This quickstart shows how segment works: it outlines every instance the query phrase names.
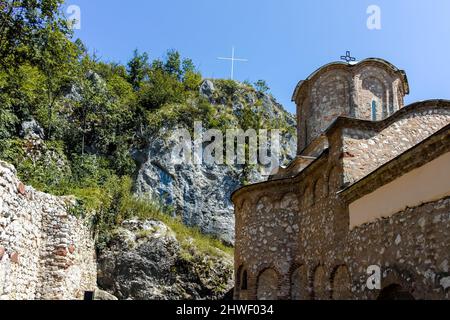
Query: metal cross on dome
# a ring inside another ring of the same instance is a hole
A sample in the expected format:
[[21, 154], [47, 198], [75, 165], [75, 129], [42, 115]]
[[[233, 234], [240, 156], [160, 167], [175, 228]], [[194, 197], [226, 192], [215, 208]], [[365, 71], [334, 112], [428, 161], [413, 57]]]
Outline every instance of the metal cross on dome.
[[356, 58], [351, 56], [350, 51], [346, 51], [346, 55], [345, 56], [341, 56], [341, 60], [343, 60], [347, 62], [348, 63], [356, 61]]

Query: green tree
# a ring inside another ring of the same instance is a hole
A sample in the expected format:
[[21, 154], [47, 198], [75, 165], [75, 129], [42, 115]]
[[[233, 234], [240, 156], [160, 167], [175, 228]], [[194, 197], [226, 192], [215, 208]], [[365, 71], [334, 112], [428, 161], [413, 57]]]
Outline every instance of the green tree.
[[140, 103], [145, 110], [150, 110], [159, 108], [166, 104], [173, 103], [180, 103], [184, 101], [184, 88], [182, 83], [163, 70], [158, 68], [154, 69], [151, 69], [149, 82], [144, 83], [139, 94], [139, 99]]
[[95, 133], [96, 128], [100, 126], [101, 116], [108, 110], [110, 101], [105, 83], [98, 74], [93, 71], [93, 66], [95, 63], [89, 57], [85, 57], [78, 69], [78, 73], [74, 83], [72, 84], [78, 93], [78, 99], [71, 101], [73, 111], [74, 125], [72, 135], [76, 137], [80, 137], [80, 151], [81, 155], [84, 155], [86, 145], [93, 141], [93, 137]]
[[164, 69], [169, 75], [174, 76], [177, 80], [181, 80], [183, 72], [182, 67], [182, 65], [181, 56], [179, 52], [175, 50], [170, 50], [167, 52], [167, 56], [166, 61], [164, 65]]
[[149, 70], [149, 66], [148, 62], [149, 58], [147, 53], [139, 54], [138, 50], [136, 49], [133, 54], [133, 58], [128, 62], [127, 66], [128, 78], [134, 89], [135, 90], [140, 90], [142, 83], [147, 76]]
[[270, 89], [265, 80], [258, 80], [258, 81], [254, 83], [254, 85], [257, 91], [264, 93], [267, 93]]
[[49, 33], [58, 32], [68, 36], [71, 32], [69, 26], [60, 9], [64, 0], [2, 0], [0, 3], [0, 67], [4, 70], [10, 70], [11, 67], [17, 67], [23, 62], [32, 60], [39, 52], [43, 38], [47, 38]]
[[47, 138], [52, 138], [52, 125], [54, 121], [54, 111], [56, 102], [61, 97], [64, 92], [64, 88], [70, 83], [75, 75], [78, 59], [82, 53], [79, 46], [68, 39], [66, 34], [57, 29], [52, 30], [53, 26], [47, 26], [47, 29], [39, 39], [37, 46], [39, 49], [34, 59], [35, 64], [40, 68], [45, 75], [45, 79], [44, 83], [47, 99], [47, 107], [48, 113], [46, 121], [47, 123]]
[[190, 59], [184, 59], [182, 63], [183, 78], [182, 80], [184, 84], [186, 89], [191, 91], [198, 90], [202, 80], [202, 76], [201, 75], [196, 68], [192, 60]]

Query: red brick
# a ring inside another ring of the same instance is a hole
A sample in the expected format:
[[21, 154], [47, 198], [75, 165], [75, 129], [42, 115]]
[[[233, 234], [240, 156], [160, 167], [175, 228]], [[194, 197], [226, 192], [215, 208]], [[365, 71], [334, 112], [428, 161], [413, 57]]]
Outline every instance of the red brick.
[[21, 182], [18, 185], [18, 192], [22, 195], [26, 195], [25, 185]]
[[57, 248], [55, 251], [55, 255], [60, 256], [66, 256], [67, 254], [67, 249], [63, 247], [59, 247], [61, 248]]
[[19, 254], [17, 252], [13, 252], [10, 257], [11, 262], [15, 263], [19, 263]]
[[0, 261], [4, 255], [5, 251], [5, 248], [2, 246], [0, 246]]

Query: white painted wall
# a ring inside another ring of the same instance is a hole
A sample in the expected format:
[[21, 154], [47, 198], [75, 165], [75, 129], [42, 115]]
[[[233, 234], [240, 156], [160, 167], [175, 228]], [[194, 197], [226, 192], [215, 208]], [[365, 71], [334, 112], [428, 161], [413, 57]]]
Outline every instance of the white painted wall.
[[415, 207], [425, 203], [438, 200], [450, 195], [450, 152], [445, 154], [421, 167], [415, 169], [407, 173], [393, 181], [377, 189], [373, 192], [351, 203], [349, 207], [350, 223], [350, 228], [352, 229], [360, 225], [391, 216], [398, 212], [402, 211], [408, 207]]

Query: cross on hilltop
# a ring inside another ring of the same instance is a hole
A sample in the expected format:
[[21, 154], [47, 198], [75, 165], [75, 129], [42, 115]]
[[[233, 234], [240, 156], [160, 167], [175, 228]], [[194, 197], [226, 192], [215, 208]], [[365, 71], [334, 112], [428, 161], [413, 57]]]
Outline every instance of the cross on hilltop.
[[218, 59], [223, 60], [230, 60], [231, 62], [231, 80], [233, 80], [234, 76], [234, 62], [237, 61], [246, 62], [249, 60], [245, 59], [235, 58], [235, 49], [236, 48], [232, 47], [232, 53], [231, 57], [218, 57]]

